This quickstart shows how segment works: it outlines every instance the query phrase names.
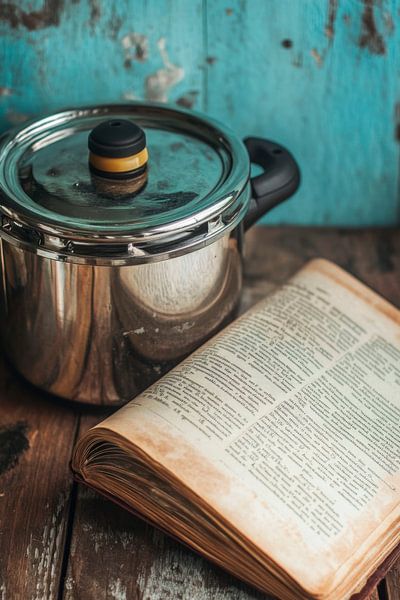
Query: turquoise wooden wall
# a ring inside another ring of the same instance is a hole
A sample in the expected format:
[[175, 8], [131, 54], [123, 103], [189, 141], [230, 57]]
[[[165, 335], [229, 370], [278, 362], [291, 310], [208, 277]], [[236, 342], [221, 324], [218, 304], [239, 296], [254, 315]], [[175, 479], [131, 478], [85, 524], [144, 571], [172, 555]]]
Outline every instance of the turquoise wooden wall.
[[228, 123], [241, 135], [262, 135], [286, 144], [299, 160], [303, 175], [302, 187], [294, 199], [270, 214], [269, 222], [357, 225], [387, 225], [399, 223], [400, 208], [399, 177], [400, 103], [400, 0], [36, 0], [8, 2], [0, 0], [0, 126], [4, 129], [33, 115], [71, 105], [141, 98], [167, 101], [200, 110]]

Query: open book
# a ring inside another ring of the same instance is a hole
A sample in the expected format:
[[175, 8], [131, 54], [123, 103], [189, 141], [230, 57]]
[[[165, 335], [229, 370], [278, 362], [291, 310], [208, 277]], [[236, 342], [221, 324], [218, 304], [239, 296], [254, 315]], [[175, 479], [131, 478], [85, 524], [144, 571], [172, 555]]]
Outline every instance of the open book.
[[222, 567], [260, 589], [284, 600], [314, 599], [337, 600], [366, 597], [369, 588], [397, 557], [400, 540], [400, 311], [338, 267], [324, 260], [311, 261], [285, 285], [248, 311], [130, 403], [86, 433], [78, 443], [72, 464], [76, 477], [177, 538]]

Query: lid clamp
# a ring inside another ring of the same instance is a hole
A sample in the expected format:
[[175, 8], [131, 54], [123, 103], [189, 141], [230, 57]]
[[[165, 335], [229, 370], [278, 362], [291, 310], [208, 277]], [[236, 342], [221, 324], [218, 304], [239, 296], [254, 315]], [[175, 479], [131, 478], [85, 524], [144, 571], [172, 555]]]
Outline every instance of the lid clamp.
[[4, 233], [16, 238], [22, 241], [22, 242], [26, 242], [35, 246], [43, 246], [43, 234], [35, 229], [21, 224], [16, 221], [12, 220], [7, 217], [3, 215], [2, 219], [1, 228]]

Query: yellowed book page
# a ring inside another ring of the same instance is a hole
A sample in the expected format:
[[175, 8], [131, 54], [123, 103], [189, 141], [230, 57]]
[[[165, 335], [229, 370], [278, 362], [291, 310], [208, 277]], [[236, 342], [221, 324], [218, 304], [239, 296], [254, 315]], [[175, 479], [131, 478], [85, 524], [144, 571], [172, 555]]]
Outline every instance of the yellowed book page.
[[137, 398], [101, 424], [132, 441], [172, 472], [312, 593], [332, 591], [346, 574], [346, 561], [361, 559], [375, 537], [382, 536], [382, 528], [400, 514], [400, 312], [333, 264], [323, 260], [314, 260], [279, 290], [258, 304]]

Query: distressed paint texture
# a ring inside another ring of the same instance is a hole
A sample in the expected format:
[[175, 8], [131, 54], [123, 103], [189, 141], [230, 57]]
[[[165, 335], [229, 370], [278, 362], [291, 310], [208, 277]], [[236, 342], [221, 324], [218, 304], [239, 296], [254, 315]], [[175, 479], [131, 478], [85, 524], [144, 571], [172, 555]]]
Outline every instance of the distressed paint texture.
[[0, 2], [0, 127], [4, 129], [32, 115], [70, 105], [137, 99], [158, 99], [201, 110], [231, 125], [241, 136], [256, 135], [269, 137], [287, 145], [300, 161], [303, 178], [302, 187], [294, 199], [278, 208], [267, 218], [267, 222], [355, 225], [385, 225], [398, 223], [400, 219], [398, 174], [400, 133], [400, 0], [226, 0], [34, 0]]
[[[3, 129], [25, 115], [34, 115], [66, 106], [103, 102], [115, 102], [157, 94], [173, 102], [193, 90], [198, 91], [197, 100], [201, 103], [203, 75], [202, 69], [203, 43], [201, 1], [135, 0], [82, 0], [65, 2], [60, 10], [60, 24], [48, 23], [39, 29], [29, 29], [19, 20], [5, 18], [4, 4], [0, 4], [0, 87], [7, 91], [0, 95], [0, 124]], [[20, 0], [8, 5], [25, 6], [25, 15], [43, 7], [43, 0], [30, 1]]]

